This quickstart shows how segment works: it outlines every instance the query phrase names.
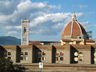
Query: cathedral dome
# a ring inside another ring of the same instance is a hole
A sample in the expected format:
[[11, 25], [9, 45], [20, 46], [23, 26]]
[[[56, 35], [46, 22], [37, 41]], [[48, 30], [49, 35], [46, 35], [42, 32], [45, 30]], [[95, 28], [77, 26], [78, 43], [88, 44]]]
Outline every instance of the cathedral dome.
[[74, 39], [79, 38], [85, 38], [83, 39], [87, 38], [88, 38], [88, 37], [87, 33], [85, 29], [76, 19], [76, 15], [74, 14], [72, 17], [72, 21], [68, 23], [64, 29], [63, 30], [61, 34], [61, 40], [68, 39], [69, 39], [76, 38]]

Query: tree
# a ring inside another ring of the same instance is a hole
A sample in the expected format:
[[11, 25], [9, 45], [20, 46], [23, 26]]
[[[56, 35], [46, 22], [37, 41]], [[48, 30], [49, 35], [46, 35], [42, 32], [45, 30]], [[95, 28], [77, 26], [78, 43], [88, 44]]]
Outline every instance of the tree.
[[15, 68], [12, 61], [10, 59], [6, 58], [0, 58], [0, 72], [24, 72], [18, 68], [20, 67]]

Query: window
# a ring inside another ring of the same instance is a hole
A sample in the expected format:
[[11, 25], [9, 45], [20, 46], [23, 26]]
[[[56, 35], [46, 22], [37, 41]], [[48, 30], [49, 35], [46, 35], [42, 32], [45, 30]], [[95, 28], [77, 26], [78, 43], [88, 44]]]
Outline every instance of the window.
[[76, 41], [76, 44], [80, 44], [80, 41]]
[[8, 52], [8, 55], [11, 55], [11, 52]]
[[28, 52], [25, 52], [25, 55], [28, 55]]
[[78, 38], [81, 39], [81, 37]]
[[58, 61], [58, 57], [56, 57], [56, 61]]
[[60, 61], [63, 61], [63, 57], [60, 57]]
[[24, 35], [26, 32], [26, 27], [24, 27]]
[[45, 55], [44, 51], [43, 53], [42, 51], [42, 55]]
[[8, 57], [8, 59], [11, 59], [11, 57]]
[[23, 52], [21, 52], [21, 55], [23, 55]]
[[43, 62], [45, 59], [45, 57], [42, 57]]
[[82, 57], [83, 55], [83, 53], [81, 52], [79, 52], [79, 56]]
[[82, 59], [79, 59], [79, 61], [82, 61]]
[[23, 57], [20, 57], [20, 60], [23, 60]]

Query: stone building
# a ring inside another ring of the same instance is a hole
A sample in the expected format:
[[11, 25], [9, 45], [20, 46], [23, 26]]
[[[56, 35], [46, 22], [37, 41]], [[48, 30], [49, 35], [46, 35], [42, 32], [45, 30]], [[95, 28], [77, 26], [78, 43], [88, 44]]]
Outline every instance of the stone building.
[[72, 19], [73, 20], [69, 22], [62, 31], [61, 36], [61, 45], [68, 44], [79, 44], [83, 45], [88, 44], [95, 44], [95, 41], [94, 40], [90, 40], [89, 37], [89, 36], [86, 31], [84, 27], [77, 21], [76, 16], [77, 15], [73, 14]]
[[26, 63], [29, 64], [43, 62], [45, 64], [96, 64], [96, 45], [23, 45], [17, 46], [13, 45], [15, 46], [0, 46], [0, 57], [3, 57], [8, 58], [12, 60], [14, 64], [19, 64], [17, 63], [22, 64]]

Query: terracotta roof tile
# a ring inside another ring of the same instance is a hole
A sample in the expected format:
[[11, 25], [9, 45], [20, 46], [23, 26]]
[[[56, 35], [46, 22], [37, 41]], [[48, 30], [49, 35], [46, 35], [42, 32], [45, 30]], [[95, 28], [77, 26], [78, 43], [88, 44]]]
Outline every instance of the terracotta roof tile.
[[86, 42], [96, 42], [93, 40], [86, 40]]
[[61, 37], [61, 41], [63, 39], [67, 39], [63, 37], [70, 36], [68, 37], [75, 36], [81, 36], [83, 33], [83, 35], [87, 35], [87, 33], [82, 25], [76, 20], [69, 22], [66, 27], [62, 30]]

